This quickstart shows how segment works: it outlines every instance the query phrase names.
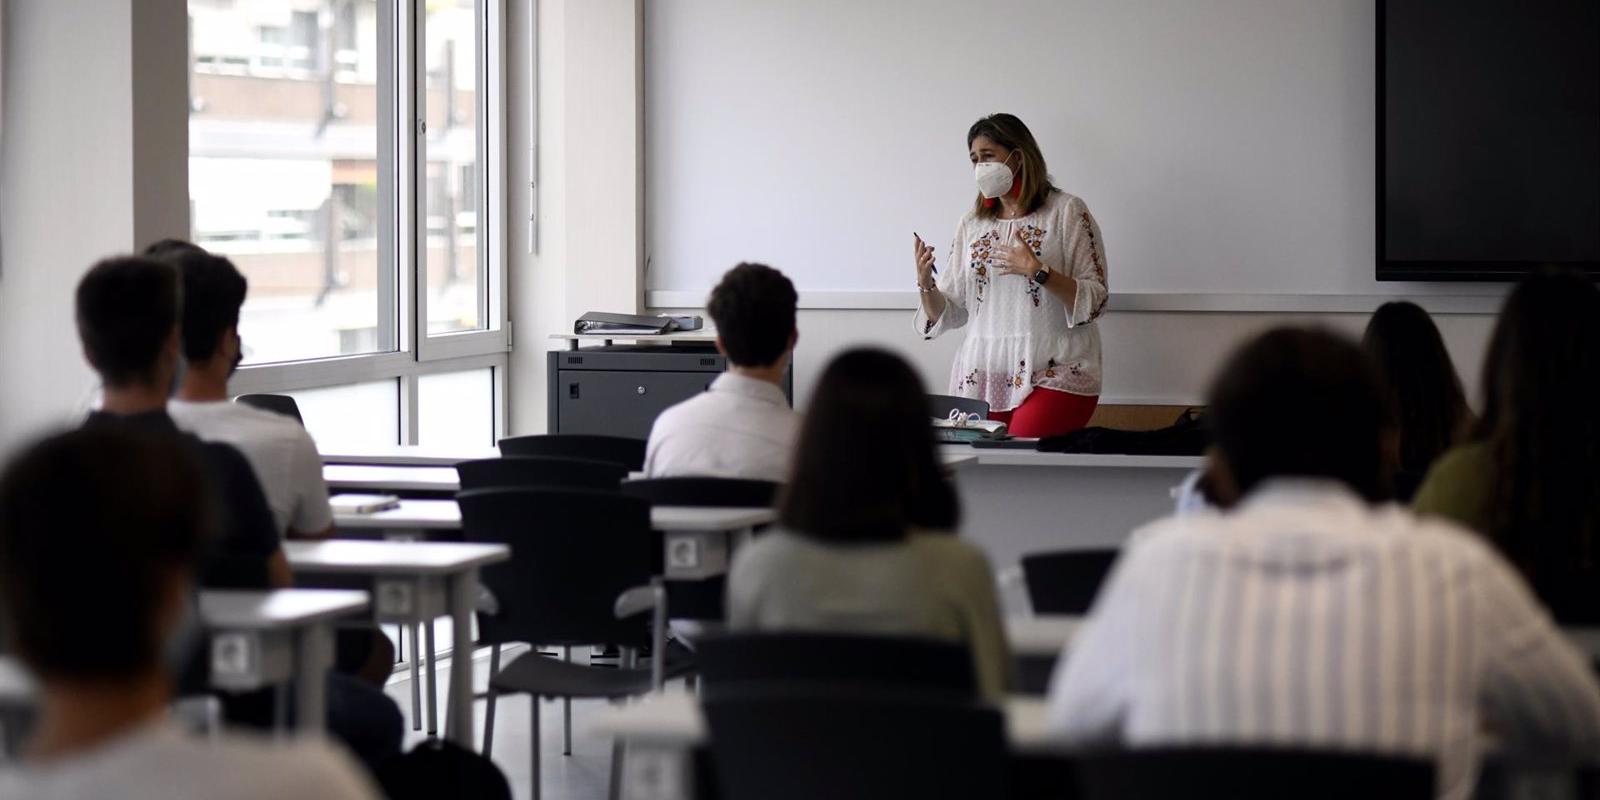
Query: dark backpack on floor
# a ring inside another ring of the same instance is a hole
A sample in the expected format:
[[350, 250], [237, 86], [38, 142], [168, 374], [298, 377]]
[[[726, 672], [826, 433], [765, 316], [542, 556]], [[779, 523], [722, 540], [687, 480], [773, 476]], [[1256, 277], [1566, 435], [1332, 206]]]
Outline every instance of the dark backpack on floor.
[[486, 800], [511, 800], [512, 794], [508, 781], [499, 768], [488, 758], [448, 741], [431, 739], [416, 746], [411, 752], [391, 758], [381, 766], [376, 777], [389, 800], [436, 800], [447, 797], [459, 797]]

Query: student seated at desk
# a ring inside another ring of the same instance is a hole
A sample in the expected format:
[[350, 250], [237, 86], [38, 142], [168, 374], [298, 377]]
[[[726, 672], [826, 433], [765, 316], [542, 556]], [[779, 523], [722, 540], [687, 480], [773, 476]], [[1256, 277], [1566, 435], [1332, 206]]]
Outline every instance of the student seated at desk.
[[231, 444], [249, 460], [269, 504], [278, 531], [293, 538], [327, 537], [333, 533], [333, 516], [316, 444], [302, 425], [284, 415], [228, 401], [228, 381], [244, 357], [237, 325], [248, 287], [246, 279], [228, 259], [210, 253], [191, 243], [168, 239], [149, 246], [144, 253], [178, 269], [183, 284], [182, 353], [187, 365], [177, 395], [167, 403], [167, 410], [179, 427], [207, 441]]
[[131, 428], [173, 438], [200, 454], [214, 496], [212, 505], [221, 516], [220, 534], [212, 540], [201, 582], [211, 588], [285, 588], [292, 582], [269, 507], [248, 461], [232, 445], [204, 442], [180, 431], [166, 410], [167, 397], [178, 367], [181, 284], [175, 270], [166, 264], [138, 257], [112, 257], [97, 263], [81, 280], [76, 291], [76, 321], [85, 356], [103, 382], [103, 406], [85, 421], [86, 428]]
[[276, 743], [223, 733], [213, 740], [193, 738], [166, 716], [175, 677], [171, 661], [191, 629], [192, 583], [215, 518], [198, 459], [178, 439], [129, 428], [103, 427], [62, 434], [32, 447], [9, 466], [0, 480], [0, 605], [11, 644], [41, 687], [41, 716], [19, 762], [0, 767], [0, 797], [39, 800], [94, 800], [98, 798], [200, 798], [227, 800], [377, 797], [376, 791], [348, 757], [322, 741]]
[[[78, 284], [76, 316], [85, 354], [104, 382], [104, 406], [84, 424], [89, 429], [132, 429], [168, 438], [195, 452], [203, 465], [209, 505], [219, 516], [219, 535], [209, 540], [201, 584], [210, 588], [287, 588], [293, 582], [270, 511], [248, 461], [230, 444], [204, 442], [178, 429], [164, 409], [178, 362], [181, 285], [176, 270], [166, 264], [141, 257], [114, 257], [96, 264]], [[399, 751], [403, 722], [398, 708], [380, 689], [342, 674], [328, 676], [328, 728], [371, 764]], [[273, 707], [271, 691], [225, 696], [224, 705], [229, 721], [264, 726], [270, 724]], [[203, 689], [208, 663], [204, 647], [197, 647], [183, 678], [183, 691]]]
[[951, 534], [960, 516], [956, 496], [941, 470], [927, 422], [925, 393], [919, 378], [901, 358], [879, 350], [854, 350], [838, 356], [823, 373], [803, 424], [793, 471], [780, 504], [778, 527], [739, 548], [728, 575], [728, 624], [735, 630], [804, 631], [919, 636], [966, 642], [972, 650], [980, 691], [997, 700], [1010, 685], [1011, 665], [990, 564], [982, 552]]
[[706, 308], [717, 329], [717, 348], [728, 359], [728, 371], [716, 378], [706, 392], [663, 411], [655, 422], [648, 441], [644, 472], [651, 478], [689, 476], [739, 478], [781, 482], [787, 473], [798, 419], [780, 388], [798, 337], [795, 323], [797, 295], [791, 282], [780, 272], [762, 264], [742, 263], [730, 270], [712, 292]]
[[1451, 518], [1483, 534], [1521, 571], [1538, 595], [1564, 623], [1600, 626], [1600, 405], [1600, 290], [1582, 273], [1550, 270], [1527, 278], [1509, 295], [1493, 333], [1484, 367], [1484, 416], [1474, 441], [1449, 452], [1435, 465], [1415, 499], [1417, 511]]
[[1362, 339], [1363, 350], [1372, 358], [1395, 417], [1397, 437], [1391, 456], [1396, 461], [1393, 481], [1397, 501], [1410, 502], [1433, 463], [1447, 450], [1462, 440], [1473, 420], [1459, 377], [1437, 327], [1426, 311], [1412, 302], [1398, 301], [1381, 305], [1370, 319]]
[[1325, 332], [1281, 329], [1260, 336], [1231, 357], [1209, 395], [1216, 447], [1209, 470], [1225, 511], [1200, 512], [1161, 521], [1134, 533], [1052, 682], [1049, 724], [1073, 744], [1142, 746], [1243, 744], [1379, 752], [1435, 758], [1439, 797], [1464, 799], [1471, 793], [1483, 731], [1491, 729], [1509, 751], [1536, 750], [1541, 757], [1591, 760], [1600, 755], [1600, 686], [1579, 652], [1565, 639], [1513, 569], [1471, 532], [1383, 503], [1389, 495], [1383, 439], [1390, 416], [1370, 364], [1354, 344]]

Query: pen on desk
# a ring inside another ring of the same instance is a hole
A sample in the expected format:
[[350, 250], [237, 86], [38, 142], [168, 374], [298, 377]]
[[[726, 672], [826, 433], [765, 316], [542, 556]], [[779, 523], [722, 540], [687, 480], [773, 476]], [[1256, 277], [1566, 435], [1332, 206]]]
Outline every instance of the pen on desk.
[[[914, 231], [914, 236], [917, 240], [919, 244], [925, 245], [925, 240], [922, 240], [919, 234]], [[938, 275], [937, 265], [933, 263], [930, 267], [932, 274]]]

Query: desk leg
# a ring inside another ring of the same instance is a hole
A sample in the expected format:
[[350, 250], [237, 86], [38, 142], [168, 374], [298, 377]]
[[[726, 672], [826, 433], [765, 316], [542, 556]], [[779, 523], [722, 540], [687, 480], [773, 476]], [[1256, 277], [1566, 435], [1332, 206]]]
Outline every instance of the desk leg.
[[422, 708], [421, 703], [420, 625], [414, 620], [409, 623], [410, 633], [410, 646], [407, 654], [409, 663], [411, 692], [412, 696], [412, 731], [421, 731]]
[[426, 705], [427, 733], [431, 736], [438, 736], [437, 711], [437, 674], [435, 631], [434, 620], [430, 619], [423, 623], [425, 629], [426, 667]]
[[301, 734], [319, 735], [324, 731], [326, 723], [326, 691], [327, 675], [333, 660], [333, 635], [327, 623], [309, 625], [301, 631], [297, 649], [296, 680], [296, 727]]
[[446, 738], [467, 749], [473, 749], [474, 727], [472, 637], [472, 613], [477, 601], [478, 570], [474, 569], [454, 576], [449, 581], [448, 592], [453, 634], [452, 665], [448, 690], [453, 711], [448, 720]]

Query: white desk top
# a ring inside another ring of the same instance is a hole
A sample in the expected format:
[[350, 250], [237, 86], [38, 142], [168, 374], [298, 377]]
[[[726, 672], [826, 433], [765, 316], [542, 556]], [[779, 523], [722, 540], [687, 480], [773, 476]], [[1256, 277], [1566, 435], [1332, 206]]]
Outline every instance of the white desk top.
[[348, 464], [394, 466], [450, 466], [465, 461], [500, 457], [497, 447], [489, 446], [478, 448], [445, 448], [410, 445], [391, 445], [371, 448], [334, 450], [320, 454], [324, 464]]
[[369, 606], [369, 597], [366, 591], [350, 590], [283, 589], [270, 591], [202, 591], [199, 597], [200, 614], [205, 624], [213, 628], [232, 630], [265, 630], [300, 627], [363, 611]]
[[499, 544], [464, 543], [403, 542], [352, 540], [326, 540], [317, 542], [291, 541], [283, 543], [287, 559], [293, 571], [311, 573], [354, 573], [380, 575], [442, 575], [459, 573], [488, 564], [508, 560], [512, 554], [507, 546]]
[[1200, 456], [1164, 456], [1050, 453], [1032, 450], [975, 448], [964, 444], [946, 444], [940, 446], [943, 455], [962, 454], [975, 456], [977, 466], [1077, 467], [1082, 468], [1145, 468], [1183, 470], [1197, 469], [1203, 466], [1204, 458]]
[[[592, 724], [594, 731], [604, 736], [623, 737], [631, 742], [673, 747], [690, 747], [705, 741], [707, 733], [697, 696], [676, 689], [645, 697], [637, 702], [603, 709]], [[1026, 697], [1009, 697], [1004, 703], [1007, 731], [1013, 747], [1027, 751], [1053, 750], [1059, 748], [1047, 733], [1046, 715], [1047, 707], [1044, 698]]]
[[1018, 656], [1058, 656], [1083, 627], [1084, 617], [1061, 615], [1042, 615], [1029, 617], [1007, 617], [1005, 621], [1009, 643], [1014, 654]]
[[354, 491], [368, 492], [375, 491], [446, 491], [453, 492], [459, 490], [459, 476], [454, 466], [404, 466], [361, 464], [324, 464], [323, 475], [330, 490], [335, 492]]
[[37, 685], [31, 675], [15, 657], [7, 656], [0, 656], [0, 705], [8, 705], [31, 704], [37, 692]]
[[[347, 529], [414, 530], [452, 530], [461, 528], [461, 512], [455, 500], [401, 500], [398, 508], [367, 514], [336, 512], [335, 527]], [[662, 531], [724, 531], [739, 530], [772, 522], [777, 516], [772, 508], [661, 507], [652, 508], [652, 528]]]

